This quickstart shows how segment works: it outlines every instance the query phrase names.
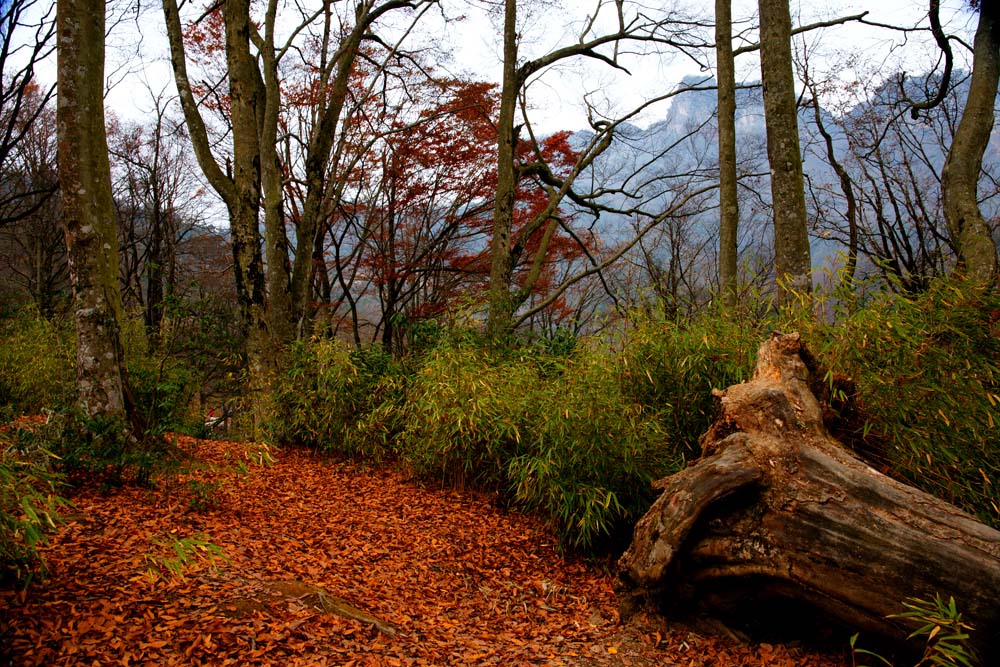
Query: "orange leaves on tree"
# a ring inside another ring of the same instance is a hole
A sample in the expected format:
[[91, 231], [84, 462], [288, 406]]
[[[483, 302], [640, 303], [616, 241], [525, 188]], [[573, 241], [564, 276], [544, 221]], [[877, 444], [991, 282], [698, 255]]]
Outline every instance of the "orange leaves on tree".
[[197, 22], [192, 22], [187, 25], [184, 32], [184, 38], [187, 54], [192, 61], [203, 65], [214, 64], [225, 60], [225, 23], [220, 3], [214, 3], [214, 7], [205, 7], [212, 10], [201, 16]]

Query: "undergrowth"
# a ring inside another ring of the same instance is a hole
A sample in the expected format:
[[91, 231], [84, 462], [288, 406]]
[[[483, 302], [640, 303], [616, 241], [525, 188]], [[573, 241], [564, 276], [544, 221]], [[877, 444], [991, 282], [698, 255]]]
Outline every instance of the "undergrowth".
[[[46, 411], [66, 412], [75, 405], [75, 349], [73, 325], [69, 319], [47, 319], [31, 308], [26, 308], [0, 320], [0, 404], [10, 416], [36, 415]], [[192, 398], [209, 384], [213, 387], [220, 382], [210, 377], [216, 367], [227, 368], [226, 364], [216, 359], [214, 365], [208, 361], [192, 358], [190, 338], [192, 334], [181, 327], [166, 327], [156, 348], [149, 340], [141, 319], [131, 316], [122, 324], [122, 335], [128, 376], [135, 404], [153, 433], [163, 433], [167, 431], [197, 434], [203, 426], [202, 414], [191, 414]]]
[[[493, 492], [501, 502], [539, 513], [552, 523], [564, 544], [586, 550], [612, 549], [651, 500], [650, 481], [676, 470], [699, 455], [698, 440], [712, 420], [711, 390], [749, 379], [759, 345], [773, 331], [799, 330], [825, 373], [829, 394], [840, 399], [834, 410], [839, 437], [881, 471], [952, 502], [990, 525], [1000, 525], [1000, 436], [1000, 294], [942, 280], [914, 297], [876, 285], [863, 285], [854, 293], [814, 298], [808, 311], [776, 311], [763, 303], [746, 303], [740, 312], [725, 314], [709, 309], [687, 320], [670, 320], [640, 311], [606, 329], [605, 335], [579, 339], [561, 332], [557, 337], [496, 349], [469, 329], [438, 330], [429, 346], [399, 361], [379, 348], [361, 349], [323, 338], [298, 344], [288, 352], [286, 366], [273, 384], [269, 441], [299, 444], [367, 461], [394, 461], [425, 477]], [[0, 392], [8, 417], [48, 409], [56, 416], [39, 436], [72, 476], [104, 475], [111, 483], [146, 480], [162, 452], [120, 440], [120, 425], [91, 423], [72, 415], [72, 337], [65, 327], [24, 313], [0, 323]], [[138, 399], [159, 430], [199, 429], [200, 419], [191, 419], [189, 404], [202, 378], [175, 358], [151, 350], [137, 325], [125, 326], [127, 355]]]
[[405, 425], [397, 446], [400, 458], [418, 472], [456, 484], [488, 489], [513, 504], [538, 513], [552, 523], [565, 544], [589, 550], [607, 548], [608, 537], [620, 537], [647, 507], [651, 499], [651, 481], [679, 467], [681, 461], [661, 425], [658, 412], [634, 401], [622, 388], [619, 361], [605, 350], [578, 350], [560, 357], [532, 347], [521, 351], [493, 351], [488, 348], [452, 345], [431, 352], [414, 380], [404, 407]]
[[321, 339], [294, 345], [286, 357], [286, 367], [274, 383], [271, 398], [271, 413], [267, 429], [268, 439], [278, 443], [291, 443], [373, 460], [385, 459], [396, 430], [394, 415], [380, 408], [387, 405], [395, 407], [395, 399], [401, 394], [404, 377], [400, 365], [379, 348], [355, 349], [337, 341]]
[[996, 425], [1000, 418], [1000, 295], [953, 282], [940, 282], [917, 296], [902, 296], [879, 285], [861, 285], [855, 293], [803, 299], [796, 308], [779, 311], [756, 303], [728, 315], [712, 310], [679, 322], [637, 312], [603, 337], [534, 342], [496, 350], [471, 331], [447, 332], [435, 347], [400, 362], [379, 351], [359, 351], [332, 341], [314, 341], [295, 348], [292, 364], [276, 385], [275, 401], [280, 407], [271, 429], [276, 438], [368, 460], [393, 460], [426, 477], [494, 492], [499, 500], [546, 516], [566, 545], [592, 551], [621, 546], [613, 536], [625, 534], [651, 501], [650, 481], [676, 470], [699, 455], [698, 439], [713, 419], [711, 391], [750, 379], [759, 345], [773, 331], [799, 331], [826, 375], [814, 380], [831, 400], [830, 414], [839, 437], [880, 470], [949, 501], [994, 526], [1000, 525], [1000, 439]]
[[[972, 645], [970, 633], [975, 630], [962, 620], [962, 614], [952, 596], [946, 602], [938, 593], [933, 600], [924, 600], [917, 598], [909, 598], [902, 603], [906, 611], [891, 615], [887, 618], [899, 619], [916, 627], [906, 639], [912, 643], [923, 643], [917, 652], [919, 658], [913, 667], [976, 667], [982, 663]], [[853, 665], [857, 667], [894, 667], [894, 663], [876, 652], [858, 646], [859, 633], [850, 638]], [[875, 660], [874, 665], [861, 664], [859, 658], [863, 660]]]
[[[68, 503], [56, 491], [70, 483], [95, 483], [106, 489], [128, 483], [150, 484], [155, 474], [177, 468], [181, 460], [180, 453], [164, 435], [168, 432], [197, 432], [203, 422], [200, 415], [191, 415], [189, 405], [202, 377], [172, 352], [176, 347], [165, 331], [159, 350], [151, 347], [140, 320], [132, 318], [123, 325], [123, 338], [133, 398], [149, 431], [134, 434], [119, 420], [86, 417], [75, 405], [75, 354], [72, 323], [66, 319], [47, 319], [28, 307], [0, 320], [0, 579], [10, 579], [26, 583], [45, 570], [37, 548], [59, 521], [59, 509]], [[21, 428], [17, 419], [27, 415], [45, 415], [45, 421]]]
[[910, 300], [882, 292], [863, 306], [841, 316], [835, 325], [815, 325], [807, 340], [823, 363], [833, 371], [854, 379], [864, 420], [856, 425], [858, 439], [866, 445], [869, 456], [884, 472], [953, 503], [990, 525], [1000, 526], [1000, 355], [1000, 294], [954, 283], [934, 283], [928, 291]]
[[27, 308], [10, 317], [0, 320], [0, 403], [16, 416], [38, 414], [44, 409], [69, 404], [73, 400], [75, 383], [73, 329], [71, 323], [57, 320], [49, 321], [35, 310]]
[[16, 581], [26, 585], [37, 575], [45, 573], [45, 565], [37, 549], [61, 520], [60, 511], [71, 504], [56, 492], [64, 483], [61, 475], [51, 469], [52, 454], [33, 443], [26, 435], [32, 431], [28, 428], [8, 427], [0, 435], [0, 582]]

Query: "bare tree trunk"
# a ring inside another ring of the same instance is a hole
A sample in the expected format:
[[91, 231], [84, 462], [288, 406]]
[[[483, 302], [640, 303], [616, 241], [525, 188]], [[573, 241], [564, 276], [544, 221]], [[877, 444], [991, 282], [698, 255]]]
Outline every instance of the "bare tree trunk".
[[[266, 386], [271, 346], [267, 320], [265, 282], [259, 225], [261, 167], [256, 106], [257, 80], [254, 75], [255, 64], [249, 53], [250, 28], [248, 0], [225, 0], [222, 6], [225, 23], [227, 65], [229, 69], [234, 158], [231, 173], [224, 172], [212, 153], [209, 137], [188, 77], [183, 38], [183, 32], [176, 0], [162, 0], [171, 53], [171, 63], [190, 138], [198, 163], [210, 184], [226, 204], [231, 226], [235, 284], [243, 326], [247, 334], [249, 363], [255, 400]], [[262, 417], [259, 402], [255, 408], [255, 414]]]
[[516, 26], [517, 0], [504, 0], [503, 66], [500, 111], [498, 122], [498, 156], [497, 191], [493, 219], [493, 228], [491, 246], [491, 266], [489, 282], [487, 333], [490, 338], [498, 340], [511, 332], [515, 305], [510, 291], [513, 280], [515, 260], [512, 254], [513, 221], [517, 182], [515, 159], [517, 133], [514, 125], [517, 97], [520, 85], [517, 67], [518, 37]]
[[152, 162], [148, 172], [147, 214], [150, 219], [149, 241], [145, 271], [147, 282], [147, 292], [145, 312], [145, 321], [147, 337], [153, 350], [161, 347], [161, 329], [164, 321], [165, 305], [164, 285], [167, 257], [167, 236], [170, 231], [165, 203], [165, 197], [163, 181], [164, 176], [161, 156], [163, 135], [163, 115], [157, 102], [156, 120], [154, 125]]
[[[275, 151], [262, 148], [267, 144], [276, 141], [276, 132], [270, 131], [266, 123], [261, 140], [262, 152], [261, 156], [262, 186], [264, 197], [264, 240], [266, 261], [267, 305], [270, 338], [275, 348], [282, 348], [296, 339], [296, 316], [293, 310], [289, 253], [283, 202], [283, 186], [281, 168]], [[307, 239], [306, 249], [311, 247], [311, 239]], [[268, 92], [269, 106], [271, 96]], [[276, 121], [272, 129], [276, 129]]]
[[[337, 207], [340, 201], [330, 201], [328, 195], [333, 191], [335, 199], [339, 199], [339, 188], [328, 183], [328, 174], [348, 96], [350, 79], [364, 34], [371, 24], [372, 17], [362, 10], [369, 5], [359, 5], [355, 24], [350, 32], [343, 38], [331, 76], [323, 81], [324, 87], [329, 86], [329, 96], [318, 103], [316, 113], [318, 118], [309, 138], [305, 160], [305, 174], [306, 194], [296, 238], [301, 247], [311, 247], [324, 228], [324, 216]], [[297, 252], [292, 266], [290, 289], [292, 315], [298, 320], [300, 332], [311, 329], [310, 321], [311, 279], [314, 267], [311, 253]]]
[[224, 0], [223, 11], [225, 22], [227, 63], [229, 74], [233, 144], [233, 182], [235, 192], [229, 207], [236, 285], [243, 321], [247, 328], [251, 389], [255, 415], [259, 421], [265, 417], [265, 398], [269, 386], [274, 352], [268, 325], [264, 270], [259, 223], [261, 168], [259, 144], [255, 66], [249, 52], [250, 29], [249, 0]]
[[629, 595], [625, 601], [651, 600], [679, 611], [699, 603], [716, 611], [731, 609], [743, 600], [791, 600], [806, 604], [812, 612], [902, 642], [913, 629], [904, 619], [889, 619], [908, 597], [954, 596], [966, 620], [976, 629], [971, 638], [989, 665], [1000, 644], [1000, 533], [938, 498], [886, 477], [852, 456], [828, 433], [813, 387], [824, 386], [822, 374], [796, 334], [776, 334], [761, 346], [752, 381], [713, 393], [719, 410], [714, 424], [700, 440], [703, 456], [688, 468], [655, 484], [664, 492], [636, 526], [632, 543], [620, 561], [620, 578]]
[[738, 295], [737, 272], [737, 236], [739, 220], [739, 211], [737, 189], [735, 113], [736, 109], [735, 92], [735, 69], [732, 41], [731, 0], [715, 0], [716, 22], [715, 30], [717, 63], [718, 133], [720, 196], [720, 230], [719, 273], [720, 289], [723, 303], [727, 310], [736, 308]]
[[131, 416], [120, 333], [122, 310], [118, 271], [118, 249], [103, 106], [104, 76], [105, 0], [58, 0], [58, 106], [57, 113], [60, 190], [62, 194], [62, 223], [65, 233], [74, 297], [74, 315], [77, 337], [77, 392], [80, 405], [89, 417], [125, 419]]
[[315, 237], [312, 254], [313, 264], [310, 293], [317, 295], [315, 302], [311, 303], [303, 319], [305, 323], [300, 334], [304, 337], [316, 333], [323, 335], [329, 335], [331, 331], [332, 294], [333, 288], [330, 278], [324, 244], [325, 234], [319, 232]]
[[998, 266], [997, 250], [989, 228], [978, 206], [977, 192], [983, 156], [994, 124], [994, 109], [1000, 76], [1000, 23], [996, 18], [997, 10], [984, 1], [980, 12], [978, 28], [975, 36], [972, 77], [964, 112], [955, 133], [942, 173], [942, 192], [944, 213], [952, 240], [958, 248], [960, 264], [971, 279], [984, 284], [991, 284], [996, 279]]
[[[279, 61], [274, 42], [278, 0], [268, 0], [264, 23], [264, 36], [256, 42], [263, 67], [263, 76], [254, 65], [253, 72], [257, 87], [256, 100], [259, 138], [257, 146], [260, 153], [261, 184], [264, 201], [264, 235], [268, 305], [269, 336], [276, 355], [280, 357], [283, 348], [296, 338], [296, 317], [294, 313], [290, 287], [291, 275], [287, 233], [285, 228], [283, 178], [278, 148], [278, 134], [280, 103]], [[311, 248], [312, 238], [299, 241], [298, 248]], [[249, 51], [249, 43], [240, 47]]]
[[775, 265], [781, 303], [786, 303], [795, 298], [792, 292], [802, 294], [811, 292], [811, 262], [807, 223], [805, 198], [791, 52], [791, 24], [788, 0], [758, 0], [761, 28], [761, 65], [766, 126], [768, 159], [770, 166], [774, 229]]

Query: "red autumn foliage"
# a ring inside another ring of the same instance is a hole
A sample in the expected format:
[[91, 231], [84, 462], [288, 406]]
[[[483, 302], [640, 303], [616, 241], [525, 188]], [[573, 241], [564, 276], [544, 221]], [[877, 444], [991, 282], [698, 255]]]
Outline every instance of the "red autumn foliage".
[[[319, 186], [303, 169], [312, 158], [306, 149], [317, 108], [327, 104], [337, 82], [320, 73], [317, 63], [329, 61], [329, 46], [313, 37], [303, 37], [301, 57], [288, 59], [281, 66], [279, 136], [298, 138], [281, 148], [279, 159], [285, 179], [285, 221], [289, 231], [299, 228], [308, 183], [328, 192], [320, 225], [325, 237], [313, 246], [316, 309], [326, 309], [332, 322], [343, 323], [359, 317], [357, 303], [368, 304], [368, 311], [359, 314], [379, 331], [401, 316], [410, 322], [450, 311], [454, 302], [472, 303], [485, 292], [490, 263], [490, 221], [496, 184], [498, 92], [493, 84], [441, 78], [416, 54], [387, 59], [375, 45], [364, 43], [348, 74], [348, 94], [338, 126], [335, 154]], [[195, 87], [205, 106], [227, 117], [229, 103], [224, 74], [224, 25], [218, 8], [188, 26], [185, 35], [190, 57], [208, 77], [196, 77]], [[514, 279], [522, 284], [545, 233], [545, 225], [527, 234], [524, 229], [548, 206], [549, 192], [536, 177], [524, 177], [518, 187], [514, 227], [520, 258]], [[532, 288], [533, 296], [544, 299], [565, 277], [569, 263], [584, 256], [576, 241], [560, 228], [549, 242], [540, 277]], [[567, 174], [577, 158], [569, 143], [570, 133], [564, 132], [543, 139], [539, 148], [522, 139], [517, 158], [521, 164], [544, 160], [558, 177]], [[562, 298], [549, 311], [562, 318], [571, 315]], [[297, 239], [293, 247], [306, 247], [307, 240]]]
[[213, 7], [205, 7], [211, 10], [202, 15], [198, 21], [187, 24], [184, 35], [185, 41], [188, 48], [188, 56], [192, 61], [202, 65], [206, 65], [225, 60], [225, 26], [224, 17], [220, 4]]
[[[666, 627], [649, 622], [619, 626], [611, 579], [602, 568], [559, 555], [553, 538], [536, 520], [498, 510], [485, 499], [424, 486], [388, 470], [365, 471], [351, 465], [326, 461], [301, 451], [281, 451], [274, 466], [244, 465], [248, 445], [180, 439], [180, 444], [197, 452], [196, 471], [161, 480], [155, 489], [128, 488], [111, 495], [91, 489], [74, 496], [75, 512], [44, 549], [51, 577], [25, 591], [0, 590], [0, 663], [22, 665], [637, 665], [822, 667], [841, 663], [799, 649], [765, 644], [745, 645], [700, 635], [682, 626]], [[150, 564], [172, 555], [165, 540], [201, 535], [222, 549], [230, 562], [193, 560], [181, 578], [164, 573], [150, 578]], [[328, 612], [323, 595], [336, 596], [384, 621], [389, 632]], [[192, 502], [206, 497], [199, 489], [212, 489], [211, 503]]]
[[[364, 62], [356, 67], [351, 89], [358, 106], [344, 128], [344, 154], [357, 156], [352, 160], [340, 160], [351, 168], [337, 177], [347, 184], [337, 209], [329, 213], [325, 265], [357, 277], [352, 284], [371, 288], [381, 307], [379, 328], [386, 327], [399, 314], [409, 322], [450, 311], [456, 301], [468, 302], [486, 290], [490, 264], [491, 223], [497, 179], [497, 136], [498, 93], [494, 84], [451, 79], [427, 79], [428, 68], [396, 68], [391, 79], [400, 88], [361, 99], [370, 82]], [[525, 273], [544, 234], [544, 228], [527, 235], [525, 228], [547, 206], [549, 198], [544, 185], [532, 177], [524, 177], [519, 185], [515, 229], [524, 248], [518, 270]], [[544, 139], [537, 151], [528, 141], [519, 145], [519, 162], [537, 162], [540, 154], [558, 176], [569, 172], [578, 157], [569, 144], [570, 133], [558, 133]], [[557, 269], [581, 254], [576, 243], [560, 230], [551, 240], [536, 293], [543, 295], [557, 282]], [[302, 195], [294, 181], [286, 191], [294, 220]]]
[[495, 88], [492, 84], [447, 80], [412, 85], [421, 89], [427, 100], [419, 105], [388, 107], [379, 101], [356, 124], [358, 146], [367, 146], [348, 178], [358, 197], [342, 206], [340, 215], [359, 222], [358, 243], [363, 249], [357, 258], [360, 268], [371, 280], [383, 299], [408, 312], [409, 317], [432, 315], [445, 309], [453, 299], [482, 283], [489, 268], [483, 256], [488, 242], [489, 219], [496, 182], [495, 158], [496, 136], [492, 121], [497, 107]]

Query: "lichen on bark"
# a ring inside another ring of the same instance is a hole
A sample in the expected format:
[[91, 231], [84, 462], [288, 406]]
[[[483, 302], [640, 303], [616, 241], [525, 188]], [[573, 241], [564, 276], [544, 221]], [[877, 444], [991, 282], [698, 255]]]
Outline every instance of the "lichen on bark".
[[104, 0], [59, 0], [57, 10], [57, 46], [58, 86], [57, 131], [62, 214], [61, 221], [65, 234], [74, 300], [73, 310], [77, 336], [77, 390], [79, 406], [88, 417], [125, 419], [127, 388], [119, 326], [122, 308], [118, 277], [117, 241], [103, 105], [104, 79]]

